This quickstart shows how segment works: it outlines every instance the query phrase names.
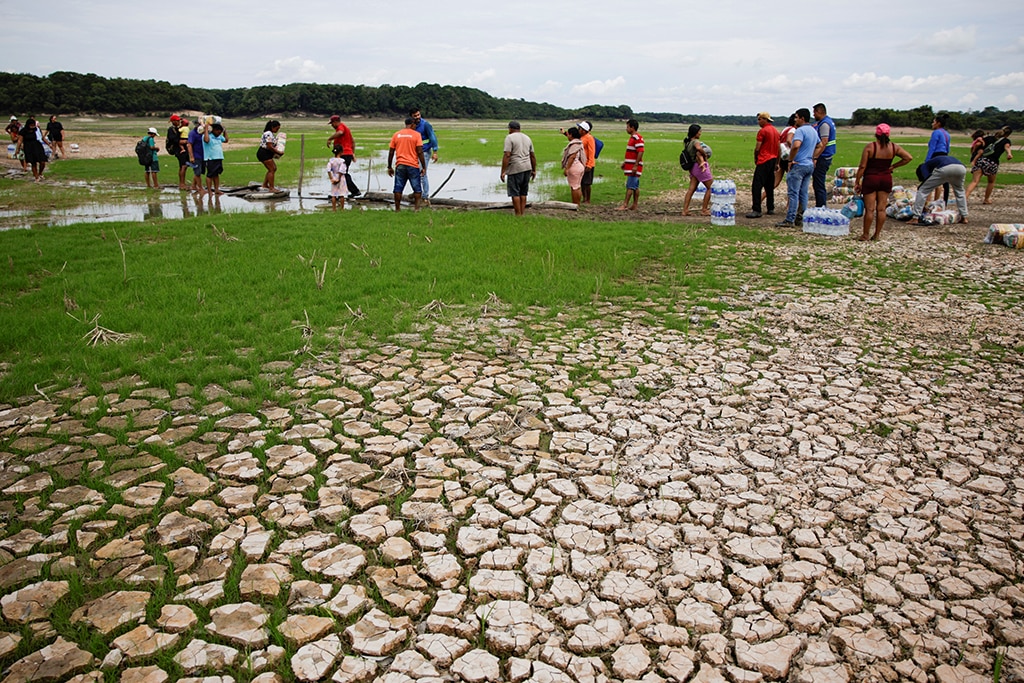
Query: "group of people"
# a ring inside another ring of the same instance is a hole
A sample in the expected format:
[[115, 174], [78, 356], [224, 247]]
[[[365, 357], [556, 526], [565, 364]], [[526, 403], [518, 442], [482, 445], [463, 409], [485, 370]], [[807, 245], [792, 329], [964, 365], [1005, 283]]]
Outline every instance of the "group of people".
[[31, 169], [35, 181], [41, 181], [47, 164], [51, 157], [57, 159], [65, 157], [66, 153], [63, 145], [65, 136], [63, 124], [57, 120], [57, 115], [51, 115], [44, 132], [39, 126], [36, 118], [30, 116], [22, 126], [17, 117], [12, 115], [5, 130], [15, 147], [15, 157], [19, 160], [23, 170]]
[[[836, 151], [836, 128], [823, 103], [817, 103], [811, 111], [802, 107], [789, 117], [787, 125], [781, 132], [777, 131], [769, 112], [760, 112], [757, 117], [759, 127], [754, 148], [754, 173], [751, 191], [752, 203], [747, 219], [761, 218], [762, 201], [769, 215], [774, 214], [774, 190], [786, 176], [788, 204], [785, 217], [775, 225], [781, 227], [801, 227], [813, 185], [815, 206], [824, 207], [827, 202], [826, 178]], [[950, 134], [946, 131], [947, 117], [941, 114], [935, 116], [925, 161], [916, 169], [920, 184], [912, 208], [917, 223], [921, 223], [926, 201], [934, 190], [936, 199], [943, 188], [946, 203], [952, 187], [961, 224], [968, 221], [967, 199], [983, 175], [989, 179], [984, 203], [989, 203], [1002, 154], [1012, 160], [1009, 126], [987, 136], [981, 130], [974, 132], [970, 163], [974, 177], [970, 187], [963, 187], [967, 168], [963, 162], [950, 155]], [[854, 181], [854, 192], [864, 198], [864, 216], [861, 240], [879, 240], [885, 220], [893, 170], [911, 163], [913, 156], [890, 139], [891, 127], [883, 122], [876, 127], [875, 140], [864, 147]], [[706, 146], [699, 145], [700, 127], [694, 123], [689, 130], [684, 153], [690, 164], [690, 186], [684, 201], [683, 214], [688, 215], [690, 200], [698, 183], [711, 187], [711, 174], [707, 164]], [[709, 192], [705, 197], [702, 214], [708, 212]]]
[[[223, 144], [228, 143], [228, 136], [219, 117], [199, 116], [194, 123], [174, 113], [170, 118], [164, 145], [165, 151], [177, 161], [179, 189], [201, 193], [222, 194], [220, 183], [224, 160]], [[160, 167], [157, 140], [158, 130], [151, 126], [140, 142], [141, 146], [149, 151], [148, 157], [140, 154], [140, 162], [144, 167], [146, 185], [150, 188], [160, 188], [158, 177]], [[187, 172], [190, 168], [193, 175], [190, 183], [187, 182]], [[272, 121], [267, 125], [275, 124], [279, 127], [280, 123]]]

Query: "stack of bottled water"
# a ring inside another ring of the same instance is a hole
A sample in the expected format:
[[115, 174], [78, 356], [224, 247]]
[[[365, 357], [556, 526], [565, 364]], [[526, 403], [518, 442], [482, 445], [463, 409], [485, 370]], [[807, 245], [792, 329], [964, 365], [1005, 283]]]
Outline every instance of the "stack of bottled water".
[[803, 217], [803, 232], [807, 233], [834, 236], [849, 236], [850, 219], [839, 210], [824, 208], [813, 207], [806, 210]]
[[712, 182], [711, 195], [711, 225], [731, 226], [735, 224], [735, 214], [736, 186], [733, 180], [716, 180]]

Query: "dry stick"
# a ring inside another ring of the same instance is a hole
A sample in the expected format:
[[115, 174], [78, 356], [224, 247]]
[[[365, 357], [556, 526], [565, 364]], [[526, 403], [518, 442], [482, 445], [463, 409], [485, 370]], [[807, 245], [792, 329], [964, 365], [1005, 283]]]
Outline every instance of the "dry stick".
[[122, 254], [123, 270], [123, 284], [127, 284], [127, 276], [126, 259], [125, 252], [122, 241], [120, 239], [115, 230], [113, 231], [117, 240]]
[[427, 199], [433, 199], [449, 181], [455, 172], [455, 168], [453, 168], [444, 182], [432, 193], [430, 195]]
[[300, 134], [300, 160], [299, 175], [297, 193], [300, 198], [302, 194], [302, 184], [304, 168], [304, 150], [305, 134]]
[[366, 187], [367, 187], [367, 192], [371, 191], [370, 190], [371, 177], [372, 169], [372, 158], [370, 158], [368, 162], [368, 175]]

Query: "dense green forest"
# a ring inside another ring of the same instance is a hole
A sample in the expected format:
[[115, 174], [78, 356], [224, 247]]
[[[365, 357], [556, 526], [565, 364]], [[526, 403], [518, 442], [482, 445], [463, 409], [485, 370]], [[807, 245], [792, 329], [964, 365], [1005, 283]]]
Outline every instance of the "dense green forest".
[[[1008, 125], [1015, 130], [1021, 130], [1024, 125], [1024, 111], [1001, 111], [993, 105], [977, 112], [940, 112], [948, 115], [947, 129], [969, 131], [975, 129], [990, 130]], [[928, 104], [914, 109], [905, 111], [875, 108], [859, 109], [854, 111], [849, 121], [851, 125], [876, 125], [884, 122], [893, 126], [926, 128], [930, 128], [936, 112]]]
[[[280, 86], [222, 89], [201, 89], [164, 81], [112, 78], [61, 71], [45, 76], [0, 72], [0, 111], [22, 115], [89, 113], [133, 115], [167, 115], [175, 111], [192, 110], [232, 117], [256, 117], [270, 115], [295, 114], [401, 118], [413, 107], [422, 109], [430, 118], [503, 119], [569, 119], [622, 120], [633, 117], [645, 122], [757, 125], [753, 115], [720, 116], [655, 112], [635, 112], [627, 105], [612, 106], [595, 104], [573, 109], [518, 99], [496, 98], [476, 88], [422, 83], [415, 86], [376, 86], [298, 83]], [[929, 128], [935, 112], [929, 104], [911, 110], [857, 109], [849, 120], [837, 119], [837, 124], [870, 125], [886, 122], [892, 125]], [[1024, 112], [989, 107], [977, 112], [949, 112], [951, 130], [989, 129], [1009, 125], [1019, 131], [1024, 125]]]

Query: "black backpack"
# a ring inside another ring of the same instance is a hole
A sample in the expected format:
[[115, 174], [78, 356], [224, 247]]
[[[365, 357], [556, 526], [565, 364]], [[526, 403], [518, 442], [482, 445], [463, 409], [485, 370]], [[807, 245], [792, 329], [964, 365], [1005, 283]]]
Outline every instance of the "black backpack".
[[179, 129], [173, 125], [168, 128], [165, 145], [166, 151], [170, 154], [176, 156], [181, 150], [181, 144], [180, 146], [181, 137]]
[[683, 171], [690, 171], [695, 163], [696, 159], [691, 159], [687, 154], [685, 145], [679, 156], [679, 162], [681, 167]]
[[152, 162], [152, 151], [149, 145], [149, 137], [144, 137], [138, 141], [135, 147], [135, 151], [140, 165], [147, 166]]

